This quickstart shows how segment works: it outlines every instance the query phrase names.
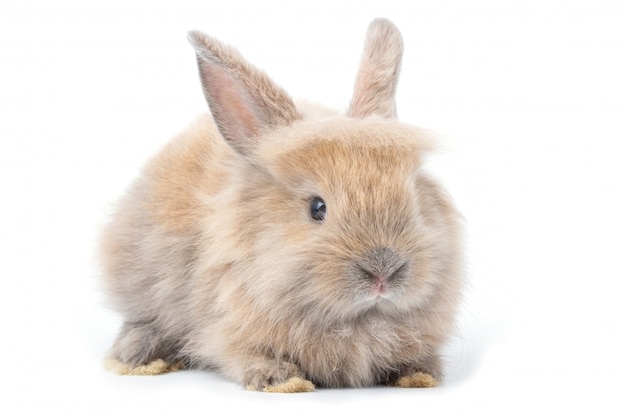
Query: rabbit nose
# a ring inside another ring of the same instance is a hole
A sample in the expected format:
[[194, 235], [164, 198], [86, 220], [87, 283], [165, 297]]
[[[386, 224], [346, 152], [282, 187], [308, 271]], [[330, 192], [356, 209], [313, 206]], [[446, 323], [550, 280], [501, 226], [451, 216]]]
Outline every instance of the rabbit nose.
[[362, 259], [358, 262], [358, 266], [365, 278], [378, 281], [393, 280], [403, 277], [407, 268], [407, 262], [396, 252], [390, 248], [380, 247], [372, 250], [365, 254]]

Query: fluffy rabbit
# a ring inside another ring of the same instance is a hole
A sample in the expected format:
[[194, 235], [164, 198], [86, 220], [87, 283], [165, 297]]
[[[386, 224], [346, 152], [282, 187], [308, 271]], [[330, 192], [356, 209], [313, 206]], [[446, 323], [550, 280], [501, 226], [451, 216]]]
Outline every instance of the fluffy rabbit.
[[429, 146], [423, 131], [397, 121], [394, 98], [403, 47], [400, 31], [386, 19], [376, 19], [370, 24], [352, 98], [346, 116], [311, 106], [295, 106], [291, 98], [263, 73], [244, 60], [237, 51], [202, 33], [191, 31], [189, 38], [196, 52], [202, 86], [211, 111], [165, 147], [148, 165], [123, 199], [104, 233], [101, 249], [107, 293], [125, 321], [110, 354], [109, 368], [123, 374], [154, 374], [186, 367], [211, 368], [252, 390], [287, 392], [311, 391], [316, 387], [358, 387], [381, 384], [409, 387], [434, 387], [442, 378], [440, 351], [452, 329], [461, 287], [458, 215], [445, 192], [420, 166]]

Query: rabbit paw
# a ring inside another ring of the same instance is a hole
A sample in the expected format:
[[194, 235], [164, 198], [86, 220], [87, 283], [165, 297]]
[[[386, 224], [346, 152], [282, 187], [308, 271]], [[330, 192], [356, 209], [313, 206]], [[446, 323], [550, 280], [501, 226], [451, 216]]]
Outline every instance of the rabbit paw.
[[438, 386], [438, 381], [431, 375], [427, 373], [421, 372], [415, 372], [415, 373], [402, 377], [396, 381], [393, 385], [397, 387], [410, 388], [429, 388]]
[[158, 359], [144, 365], [134, 366], [129, 365], [112, 358], [105, 359], [104, 365], [107, 370], [120, 375], [157, 375], [177, 371], [183, 369], [184, 365], [182, 361], [171, 363], [166, 362], [162, 359]]
[[314, 390], [314, 384], [310, 381], [296, 376], [290, 378], [285, 382], [274, 385], [270, 385], [266, 386], [263, 390], [264, 392], [279, 393], [289, 393], [306, 392], [310, 392]]
[[260, 391], [276, 393], [285, 393], [308, 392], [313, 391], [315, 387], [312, 382], [305, 379], [302, 374], [296, 366], [290, 363], [283, 361], [277, 364], [276, 361], [271, 361], [259, 360], [251, 366], [245, 375], [244, 384], [248, 390], [255, 391]]

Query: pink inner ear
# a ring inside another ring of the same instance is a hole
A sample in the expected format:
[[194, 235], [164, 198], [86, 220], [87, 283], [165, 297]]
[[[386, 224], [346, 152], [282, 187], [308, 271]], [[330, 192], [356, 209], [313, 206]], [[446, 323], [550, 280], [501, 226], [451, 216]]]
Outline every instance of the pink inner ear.
[[201, 65], [203, 74], [202, 78], [204, 91], [214, 117], [223, 136], [237, 147], [246, 146], [241, 141], [255, 136], [259, 131], [261, 124], [261, 119], [255, 111], [251, 100], [237, 76], [215, 63], [206, 62]]

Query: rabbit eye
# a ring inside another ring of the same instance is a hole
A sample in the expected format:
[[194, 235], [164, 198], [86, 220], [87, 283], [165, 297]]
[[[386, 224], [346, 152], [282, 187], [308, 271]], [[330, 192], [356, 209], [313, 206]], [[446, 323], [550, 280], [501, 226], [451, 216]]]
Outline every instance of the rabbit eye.
[[323, 199], [319, 197], [315, 197], [311, 200], [310, 207], [310, 214], [311, 218], [317, 221], [323, 221], [325, 217], [326, 213], [326, 205]]

